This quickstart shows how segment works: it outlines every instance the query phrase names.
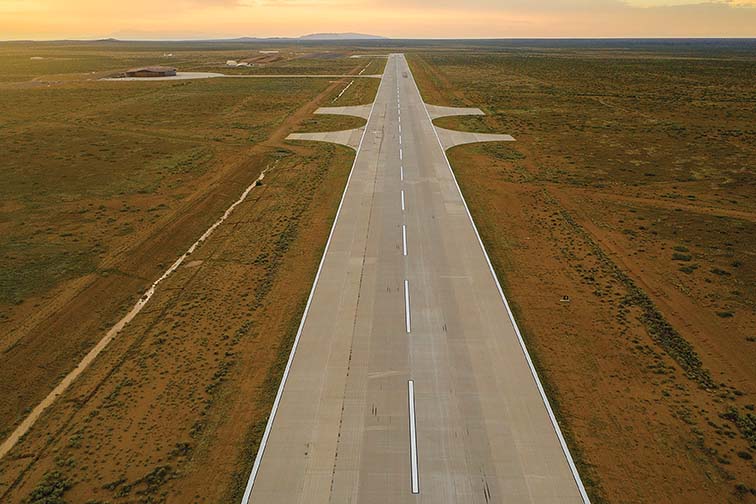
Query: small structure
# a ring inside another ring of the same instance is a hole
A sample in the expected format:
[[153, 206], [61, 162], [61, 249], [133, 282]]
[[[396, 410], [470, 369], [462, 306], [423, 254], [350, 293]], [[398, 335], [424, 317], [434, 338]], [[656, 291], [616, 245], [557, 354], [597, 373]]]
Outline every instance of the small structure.
[[151, 67], [146, 67], [131, 69], [126, 71], [126, 77], [142, 77], [146, 78], [153, 77], [159, 77], [176, 76], [176, 68], [160, 66], [149, 66]]
[[249, 67], [251, 66], [249, 62], [245, 61], [237, 62], [239, 61], [233, 60], [227, 60], [226, 62], [226, 66], [233, 67]]

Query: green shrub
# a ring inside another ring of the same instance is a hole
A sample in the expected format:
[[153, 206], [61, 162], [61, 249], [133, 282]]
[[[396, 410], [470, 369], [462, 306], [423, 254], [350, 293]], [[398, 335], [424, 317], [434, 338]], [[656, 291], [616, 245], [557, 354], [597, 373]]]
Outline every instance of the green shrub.
[[52, 471], [45, 474], [42, 479], [32, 491], [26, 502], [29, 504], [64, 504], [67, 502], [62, 498], [66, 491], [71, 487], [71, 483], [63, 474], [58, 471]]

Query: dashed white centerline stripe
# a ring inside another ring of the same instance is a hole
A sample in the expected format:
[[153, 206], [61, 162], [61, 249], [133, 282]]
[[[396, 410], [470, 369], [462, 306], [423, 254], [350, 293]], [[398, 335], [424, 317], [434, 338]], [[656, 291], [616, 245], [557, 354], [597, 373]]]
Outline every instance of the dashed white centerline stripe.
[[409, 333], [411, 332], [411, 323], [410, 308], [409, 287], [408, 280], [405, 279], [404, 283], [405, 305], [405, 316], [406, 332]]
[[404, 179], [404, 177], [403, 166], [400, 166], [400, 180], [403, 181]]
[[413, 494], [419, 494], [418, 458], [417, 451], [416, 415], [415, 410], [414, 387], [414, 380], [408, 380], [408, 397], [409, 419], [410, 445], [411, 471], [411, 490]]
[[404, 190], [401, 190], [401, 206], [403, 212], [405, 209], [405, 199]]
[[400, 148], [399, 153], [400, 160], [403, 160], [403, 152], [402, 148]]
[[403, 224], [402, 227], [403, 248], [403, 255], [407, 257], [407, 246], [406, 229], [406, 225]]

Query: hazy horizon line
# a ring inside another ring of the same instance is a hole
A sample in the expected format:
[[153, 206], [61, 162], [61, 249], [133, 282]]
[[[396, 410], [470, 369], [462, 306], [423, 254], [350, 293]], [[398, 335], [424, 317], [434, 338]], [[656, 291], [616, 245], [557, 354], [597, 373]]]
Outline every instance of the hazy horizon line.
[[305, 39], [308, 34], [299, 36], [251, 36], [247, 35], [231, 36], [213, 36], [193, 38], [122, 38], [109, 36], [86, 38], [62, 38], [40, 39], [25, 38], [3, 39], [0, 43], [11, 42], [102, 42], [106, 41], [121, 42], [201, 42], [230, 41], [244, 39], [266, 41], [295, 41], [299, 40], [305, 42], [371, 42], [411, 40], [415, 41], [456, 40], [466, 40], [470, 41], [481, 40], [756, 40], [756, 35], [746, 36], [733, 36], [729, 35], [711, 36], [671, 36], [667, 35], [649, 36], [533, 36], [491, 37], [401, 37], [371, 36], [375, 38], [342, 38], [320, 39]]

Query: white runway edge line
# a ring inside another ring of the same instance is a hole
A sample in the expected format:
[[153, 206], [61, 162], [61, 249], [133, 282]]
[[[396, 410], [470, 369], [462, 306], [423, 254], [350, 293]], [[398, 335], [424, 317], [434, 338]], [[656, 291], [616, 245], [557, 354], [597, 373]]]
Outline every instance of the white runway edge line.
[[591, 504], [584, 486], [552, 409], [527, 349], [509, 304], [504, 294], [489, 257], [470, 212], [467, 204], [439, 137], [421, 94], [410, 69], [411, 80], [420, 97], [428, 119], [443, 153], [446, 163], [476, 236], [500, 295], [516, 334], [520, 345], [549, 416], [550, 420], [559, 440], [562, 450], [570, 468], [584, 504]]
[[409, 285], [408, 280], [405, 279], [404, 282], [405, 309], [405, 318], [406, 332], [409, 333], [411, 332], [411, 323], [410, 304]]
[[406, 225], [402, 224], [402, 230], [403, 250], [403, 255], [407, 257], [407, 244], [406, 229]]
[[172, 274], [197, 247], [212, 235], [216, 228], [228, 218], [236, 207], [245, 200], [258, 181], [262, 180], [267, 169], [267, 167], [255, 181], [250, 184], [233, 204], [227, 208], [223, 215], [210, 226], [189, 248], [186, 252], [182, 255], [159, 277], [140, 298], [128, 313], [109, 329], [105, 335], [58, 384], [29, 414], [0, 446], [0, 458], [7, 454], [35, 423], [44, 411], [55, 402], [79, 376], [97, 357], [120, 332], [147, 304], [154, 294], [158, 285]]
[[302, 332], [312, 301], [313, 296], [318, 283], [326, 256], [329, 249], [335, 228], [342, 209], [345, 197], [351, 181], [359, 154], [379, 95], [384, 82], [383, 75], [370, 110], [355, 156], [328, 238], [319, 265], [292, 347], [274, 402], [273, 406], [266, 425], [242, 499], [240, 504], [248, 504], [256, 477], [258, 473], [264, 452], [280, 402]]
[[414, 494], [419, 494], [418, 456], [417, 451], [416, 415], [415, 408], [414, 380], [408, 380], [408, 399], [409, 421], [410, 445], [411, 479], [411, 492]]

